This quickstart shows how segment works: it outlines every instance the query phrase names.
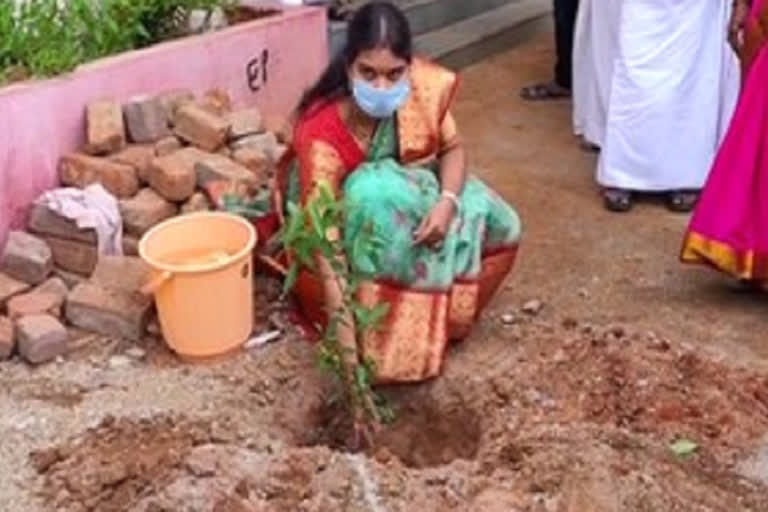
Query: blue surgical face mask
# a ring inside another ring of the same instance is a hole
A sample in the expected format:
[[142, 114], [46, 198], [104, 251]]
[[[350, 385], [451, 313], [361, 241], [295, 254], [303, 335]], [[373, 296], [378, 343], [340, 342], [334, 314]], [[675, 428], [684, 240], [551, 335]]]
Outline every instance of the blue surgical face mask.
[[360, 79], [353, 80], [353, 96], [358, 106], [366, 113], [370, 116], [377, 119], [383, 119], [391, 117], [407, 100], [411, 91], [410, 82], [407, 77], [403, 77], [396, 83], [388, 88], [377, 88], [367, 81]]

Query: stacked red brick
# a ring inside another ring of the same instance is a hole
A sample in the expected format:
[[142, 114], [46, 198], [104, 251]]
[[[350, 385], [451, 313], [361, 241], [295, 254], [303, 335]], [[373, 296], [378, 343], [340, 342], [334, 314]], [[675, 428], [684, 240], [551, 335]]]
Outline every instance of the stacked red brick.
[[32, 210], [28, 224], [29, 233], [13, 232], [0, 262], [0, 359], [10, 357], [15, 351], [32, 363], [44, 362], [66, 353], [67, 337], [66, 323], [111, 337], [137, 339], [143, 336], [152, 302], [138, 293], [138, 288], [146, 276], [146, 269], [136, 256], [139, 238], [153, 226], [175, 215], [211, 209], [217, 193], [226, 188], [252, 193], [271, 186], [275, 165], [284, 152], [287, 136], [282, 124], [264, 120], [256, 108], [233, 110], [228, 94], [212, 90], [198, 99], [189, 91], [171, 91], [157, 96], [136, 98], [123, 105], [108, 99], [93, 101], [86, 109], [86, 145], [78, 152], [62, 156], [59, 175], [64, 186], [84, 187], [98, 182], [118, 199], [124, 226], [124, 258], [99, 257], [95, 230], [79, 230], [74, 223], [37, 204]]

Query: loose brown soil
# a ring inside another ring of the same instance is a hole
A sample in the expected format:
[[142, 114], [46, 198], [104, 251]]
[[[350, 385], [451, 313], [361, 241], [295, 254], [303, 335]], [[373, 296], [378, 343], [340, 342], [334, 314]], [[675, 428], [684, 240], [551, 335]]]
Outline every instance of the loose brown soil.
[[[737, 467], [768, 428], [768, 382], [765, 375], [727, 365], [713, 357], [650, 334], [631, 333], [620, 327], [578, 326], [572, 318], [561, 322], [526, 318], [486, 342], [474, 341], [458, 348], [446, 377], [419, 388], [389, 389], [387, 394], [398, 407], [398, 420], [377, 435], [375, 444], [365, 455], [343, 455], [350, 429], [324, 401], [322, 391], [301, 406], [288, 399], [291, 390], [251, 384], [250, 393], [274, 395], [266, 407], [274, 420], [270, 434], [281, 440], [280, 449], [253, 445], [222, 417], [216, 424], [179, 417], [156, 417], [144, 420], [112, 419], [70, 441], [33, 454], [30, 460], [45, 477], [44, 492], [51, 505], [62, 511], [122, 511], [171, 510], [205, 490], [199, 510], [330, 510], [376, 510], [347, 481], [362, 463], [377, 486], [372, 493], [383, 510], [412, 510], [418, 503], [431, 504], [426, 510], [514, 510], [498, 504], [536, 512], [699, 510], [720, 512], [768, 510], [768, 487], [739, 475]], [[311, 347], [297, 343], [275, 348], [277, 361], [311, 356]], [[676, 456], [668, 446], [677, 439], [690, 439], [700, 446], [691, 456]], [[313, 371], [308, 358], [302, 371]]]

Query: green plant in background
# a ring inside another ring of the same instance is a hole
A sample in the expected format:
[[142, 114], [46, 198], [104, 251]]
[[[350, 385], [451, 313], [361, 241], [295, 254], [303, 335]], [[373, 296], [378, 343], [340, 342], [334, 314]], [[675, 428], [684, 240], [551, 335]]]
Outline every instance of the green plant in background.
[[25, 0], [17, 5], [14, 1], [0, 0], [0, 83], [30, 77], [47, 77], [74, 69], [77, 65], [97, 58], [147, 46], [185, 34], [187, 14], [196, 9], [211, 11], [215, 8], [230, 9], [236, 5], [236, 0], [68, 0], [64, 3], [57, 0]]
[[339, 234], [344, 223], [345, 207], [343, 201], [337, 200], [329, 187], [321, 184], [317, 197], [302, 208], [292, 204], [288, 204], [288, 219], [282, 235], [284, 246], [292, 255], [293, 259], [285, 285], [286, 293], [293, 288], [301, 268], [316, 269], [316, 256], [322, 256], [331, 266], [340, 288], [343, 292], [342, 305], [335, 311], [329, 311], [327, 325], [323, 332], [318, 354], [318, 364], [321, 370], [331, 375], [338, 386], [339, 393], [336, 399], [340, 400], [356, 423], [356, 436], [362, 436], [366, 439], [356, 439], [353, 444], [358, 445], [363, 441], [370, 443], [370, 435], [377, 425], [391, 422], [394, 418], [394, 411], [373, 388], [376, 374], [375, 362], [366, 358], [353, 368], [349, 367], [347, 349], [339, 342], [338, 331], [347, 318], [353, 318], [357, 339], [361, 340], [378, 327], [388, 311], [388, 305], [383, 303], [370, 308], [359, 301], [357, 293], [363, 281], [368, 277], [347, 266], [345, 255], [349, 249], [355, 253], [348, 259], [357, 261], [363, 256], [374, 260], [385, 241], [370, 229], [365, 230], [356, 239], [352, 247], [345, 247]]

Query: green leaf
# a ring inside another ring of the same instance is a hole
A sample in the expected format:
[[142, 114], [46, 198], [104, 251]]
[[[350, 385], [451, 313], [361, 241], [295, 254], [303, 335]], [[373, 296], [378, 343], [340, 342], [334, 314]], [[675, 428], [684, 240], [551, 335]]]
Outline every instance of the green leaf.
[[673, 443], [669, 446], [670, 450], [678, 457], [686, 457], [691, 455], [696, 452], [699, 448], [698, 444], [690, 440], [686, 439], [679, 439]]
[[370, 386], [371, 382], [370, 375], [366, 368], [361, 365], [355, 368], [355, 378], [357, 386], [361, 390], [367, 390]]
[[290, 267], [289, 271], [285, 279], [283, 287], [283, 296], [287, 295], [294, 287], [298, 278], [300, 268], [299, 267], [298, 263], [294, 262]]
[[325, 239], [325, 231], [320, 215], [317, 202], [313, 201], [313, 202], [309, 204], [307, 210], [310, 217], [311, 222], [311, 226], [314, 231], [316, 236], [321, 239]]
[[377, 325], [386, 317], [389, 312], [390, 306], [386, 303], [381, 303], [372, 308], [370, 314], [370, 319], [373, 326]]

